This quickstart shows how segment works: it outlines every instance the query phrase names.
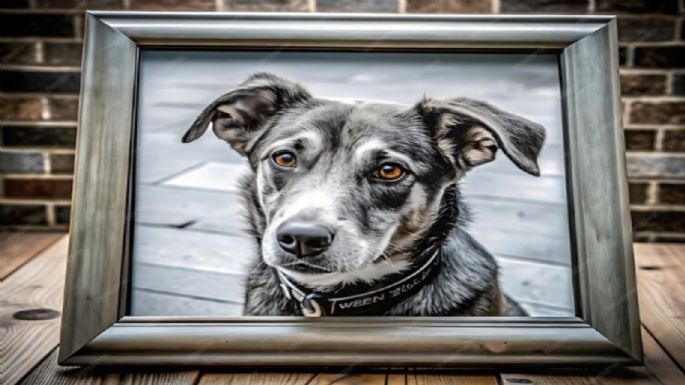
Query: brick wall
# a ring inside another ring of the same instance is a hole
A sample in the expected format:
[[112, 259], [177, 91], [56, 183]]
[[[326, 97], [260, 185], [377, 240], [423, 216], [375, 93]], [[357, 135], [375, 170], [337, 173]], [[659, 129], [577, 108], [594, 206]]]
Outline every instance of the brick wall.
[[446, 13], [559, 13], [568, 14], [607, 13], [619, 15], [621, 75], [631, 203], [636, 239], [644, 241], [685, 241], [685, 49], [684, 0], [378, 0], [364, 1], [342, 0], [37, 0], [1, 0], [0, 5], [0, 174], [0, 227], [29, 229], [66, 229], [69, 216], [77, 112], [84, 9], [172, 10], [179, 11], [254, 11]]

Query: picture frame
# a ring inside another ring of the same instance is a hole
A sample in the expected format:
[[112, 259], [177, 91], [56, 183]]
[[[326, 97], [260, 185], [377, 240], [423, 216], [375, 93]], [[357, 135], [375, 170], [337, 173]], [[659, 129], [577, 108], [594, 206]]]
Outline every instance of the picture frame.
[[[461, 366], [639, 364], [642, 359], [618, 83], [618, 56], [614, 16], [491, 16], [365, 15], [100, 12], [87, 12], [83, 62], [75, 184], [59, 358], [61, 365], [148, 365], [295, 366], [384, 365]], [[294, 317], [145, 317], [125, 315], [130, 275], [130, 224], [139, 57], [144, 49], [173, 49], [178, 47], [212, 50], [245, 49], [387, 51], [416, 52], [439, 51], [557, 53], [559, 58], [566, 149], [567, 191], [570, 203], [576, 317], [514, 317], [326, 317], [315, 319]]]

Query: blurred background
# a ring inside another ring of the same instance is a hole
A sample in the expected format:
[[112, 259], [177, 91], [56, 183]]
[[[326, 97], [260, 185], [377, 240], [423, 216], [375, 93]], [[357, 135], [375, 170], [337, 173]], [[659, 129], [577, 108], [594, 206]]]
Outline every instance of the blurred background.
[[182, 11], [273, 11], [324, 12], [448, 13], [618, 14], [621, 69], [621, 85], [634, 234], [637, 241], [658, 242], [685, 242], [685, 28], [683, 24], [684, 0], [386, 0], [361, 1], [341, 0], [92, 0], [3, 0], [0, 4], [0, 226], [5, 232], [49, 231], [67, 232], [69, 220], [77, 114], [84, 13], [85, 9]]

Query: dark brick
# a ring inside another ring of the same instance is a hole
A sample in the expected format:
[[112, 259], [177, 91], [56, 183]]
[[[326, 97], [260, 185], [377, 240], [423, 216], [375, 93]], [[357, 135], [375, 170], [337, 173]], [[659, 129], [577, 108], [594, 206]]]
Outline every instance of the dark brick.
[[654, 150], [655, 144], [656, 131], [652, 130], [640, 130], [629, 129], [624, 130], [625, 140], [625, 144], [626, 150], [631, 151], [641, 151]]
[[674, 96], [675, 95], [681, 95], [685, 96], [685, 74], [681, 73], [679, 74], [674, 74], [672, 88]]
[[82, 53], [82, 43], [67, 43], [45, 42], [43, 45], [43, 52], [45, 63], [52, 65], [80, 65]]
[[621, 74], [620, 78], [621, 86], [621, 93], [624, 95], [663, 95], [666, 91], [666, 80], [667, 78], [665, 74]]
[[51, 172], [54, 174], [72, 174], [74, 170], [74, 154], [50, 154], [49, 160], [50, 158]]
[[61, 9], [65, 10], [88, 9], [119, 9], [123, 8], [123, 0], [36, 0], [36, 7], [44, 9]]
[[0, 70], [0, 92], [78, 92], [80, 85], [80, 72], [68, 72], [44, 71], [38, 72], [30, 71]]
[[587, 13], [589, 10], [589, 4], [588, 0], [500, 0], [500, 10], [504, 13]]
[[29, 0], [3, 0], [3, 1], [1, 5], [2, 8], [28, 8], [30, 5]]
[[615, 12], [638, 13], [659, 13], [674, 14], [678, 13], [678, 0], [596, 0], [596, 10], [603, 12]]
[[661, 183], [659, 185], [658, 202], [666, 204], [672, 204], [685, 205], [685, 183]]
[[36, 64], [38, 61], [37, 46], [35, 42], [2, 42], [0, 45], [0, 64]]
[[244, 0], [224, 0], [224, 9], [227, 11], [254, 12], [280, 12], [284, 11], [299, 12], [307, 12], [309, 9], [307, 0], [266, 0], [262, 1]]
[[668, 41], [673, 41], [675, 37], [675, 32], [676, 24], [676, 20], [656, 17], [622, 17], [618, 19], [618, 37], [620, 42], [645, 42]]
[[622, 46], [620, 46], [618, 51], [619, 63], [620, 66], [629, 66], [628, 59], [628, 47]]
[[4, 152], [0, 151], [0, 172], [17, 173], [43, 173], [43, 157], [41, 153], [33, 152]]
[[20, 178], [4, 177], [4, 196], [11, 198], [36, 199], [71, 199], [72, 179], [36, 179]]
[[440, 0], [436, 1], [414, 0], [406, 0], [406, 12], [425, 13], [492, 13], [492, 0]]
[[677, 152], [685, 152], [685, 130], [665, 130], [663, 139], [662, 148], [664, 151]]
[[662, 68], [678, 68], [685, 67], [685, 45], [679, 45], [675, 46], [653, 47], [636, 47], [634, 50], [634, 65], [637, 67]]
[[630, 123], [635, 124], [685, 124], [685, 100], [681, 101], [647, 102], [635, 102], [631, 105], [630, 118]]
[[74, 35], [74, 20], [72, 15], [62, 14], [37, 14], [33, 13], [29, 14], [0, 13], [0, 36], [46, 36], [69, 37]]
[[4, 126], [0, 127], [2, 135], [0, 139], [0, 144], [4, 146], [22, 147], [32, 146], [66, 148], [72, 148], [75, 146], [76, 126], [42, 126]]
[[9, 121], [36, 121], [42, 119], [42, 113], [43, 105], [40, 99], [36, 97], [28, 98], [0, 97], [0, 120]]
[[65, 205], [57, 205], [54, 207], [55, 211], [55, 216], [56, 222], [57, 224], [61, 224], [68, 225], [70, 222], [70, 208], [72, 207]]
[[658, 153], [643, 154], [629, 153], [626, 155], [627, 161], [627, 173], [630, 178], [675, 178], [673, 179], [685, 178], [685, 157]]
[[47, 225], [47, 217], [46, 206], [34, 204], [12, 204], [0, 203], [0, 225], [6, 226], [10, 225]]
[[398, 0], [372, 0], [363, 2], [355, 0], [317, 0], [316, 5], [316, 10], [323, 12], [397, 12], [399, 7]]
[[655, 231], [678, 232], [685, 232], [685, 211], [676, 211], [668, 210], [666, 211], [632, 211], [631, 214], [633, 225], [633, 229], [636, 231]]
[[216, 11], [215, 0], [131, 0], [130, 9], [136, 10], [163, 11]]
[[629, 183], [629, 196], [631, 204], [644, 204], [647, 200], [647, 190], [649, 185], [646, 183]]
[[51, 120], [59, 120], [76, 121], [78, 116], [78, 105], [79, 101], [77, 97], [50, 97], [48, 100], [48, 111]]

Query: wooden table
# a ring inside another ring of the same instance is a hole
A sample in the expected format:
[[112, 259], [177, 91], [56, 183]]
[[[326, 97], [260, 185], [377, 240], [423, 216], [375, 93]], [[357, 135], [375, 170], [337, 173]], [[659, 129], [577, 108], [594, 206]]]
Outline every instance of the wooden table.
[[61, 307], [63, 283], [68, 240], [66, 236], [55, 234], [0, 234], [0, 385], [29, 384], [186, 384], [190, 385], [231, 384], [306, 384], [310, 385], [333, 384], [484, 384], [497, 385], [540, 384], [655, 384], [674, 385], [685, 384], [685, 245], [635, 244], [646, 366], [625, 369], [612, 367], [578, 370], [542, 370], [519, 373], [504, 371], [435, 371], [413, 368], [379, 369], [375, 372], [359, 373], [349, 370], [338, 370], [322, 372], [254, 371], [222, 371], [193, 368], [155, 368], [134, 372], [93, 367], [61, 368], [55, 365], [59, 331], [59, 313], [55, 311]]

